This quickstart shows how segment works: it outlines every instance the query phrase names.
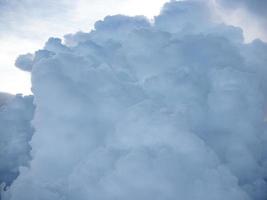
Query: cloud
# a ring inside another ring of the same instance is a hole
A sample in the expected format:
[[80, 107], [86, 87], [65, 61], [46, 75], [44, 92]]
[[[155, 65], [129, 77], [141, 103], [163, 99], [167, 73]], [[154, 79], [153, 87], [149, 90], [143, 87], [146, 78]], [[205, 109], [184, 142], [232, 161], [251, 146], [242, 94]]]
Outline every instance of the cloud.
[[[140, 0], [133, 1], [113, 0], [105, 0], [105, 3], [94, 0], [89, 1], [81, 0], [74, 1], [68, 0], [60, 0], [56, 1], [48, 0], [44, 1], [38, 0], [13, 0], [9, 1], [5, 0], [0, 0], [0, 24], [2, 28], [0, 31], [0, 37], [5, 35], [7, 33], [15, 34], [22, 38], [30, 38], [33, 40], [45, 40], [52, 35], [60, 37], [64, 34], [77, 30], [87, 30], [92, 28], [96, 20], [100, 19], [108, 15], [119, 13], [133, 15], [144, 14], [150, 17], [152, 17], [159, 12], [161, 5], [167, 0], [154, 0], [155, 4], [153, 6], [149, 3], [145, 3]], [[32, 36], [28, 36], [30, 32]]]
[[9, 102], [10, 100], [11, 98], [12, 100], [12, 95], [11, 95], [7, 93], [0, 92], [0, 106], [1, 106]]
[[19, 167], [24, 166], [28, 166], [30, 159], [30, 152], [31, 148], [29, 144], [33, 133], [33, 129], [30, 122], [32, 120], [33, 116], [34, 107], [32, 102], [33, 98], [32, 96], [27, 96], [23, 97], [20, 95], [13, 96], [5, 93], [0, 93], [0, 124], [1, 128], [0, 133], [1, 140], [0, 145], [0, 183], [4, 188], [9, 187], [19, 174]]
[[15, 65], [22, 70], [27, 71], [31, 71], [33, 63], [34, 56], [31, 54], [24, 54], [26, 55], [22, 55], [17, 58]]
[[67, 35], [64, 42], [56, 38], [50, 38], [42, 49], [37, 51], [33, 56], [23, 56], [18, 59], [18, 67], [27, 68], [31, 65], [32, 85], [36, 107], [33, 122], [35, 133], [31, 141], [33, 158], [29, 168], [21, 168], [20, 175], [8, 190], [3, 193], [4, 200], [47, 200], [66, 199], [123, 200], [145, 199], [172, 200], [177, 199], [190, 200], [195, 199], [216, 200], [266, 200], [267, 182], [266, 133], [265, 111], [267, 99], [266, 84], [266, 61], [267, 44], [259, 40], [246, 44], [243, 39], [242, 29], [214, 21], [207, 6], [197, 2], [180, 2], [172, 1], [164, 6], [160, 15], [155, 18], [153, 23], [145, 17], [132, 17], [121, 15], [109, 16], [95, 24], [95, 29], [90, 32]]
[[224, 5], [231, 8], [235, 8], [242, 7], [246, 9], [256, 15], [262, 17], [267, 17], [266, 8], [267, 10], [267, 3], [266, 1], [258, 0], [219, 0], [219, 2], [220, 2]]
[[[255, 35], [259, 37], [259, 36], [266, 41], [267, 39], [267, 16], [266, 12], [267, 6], [267, 2], [263, 0], [216, 0], [217, 3], [221, 6], [233, 12], [232, 22], [233, 21], [237, 20], [233, 18], [238, 18], [239, 24], [243, 26], [247, 29], [249, 37], [255, 39]], [[227, 20], [230, 22], [231, 18]]]
[[[1, 45], [0, 54], [0, 72], [1, 76], [0, 81], [0, 90], [14, 94], [18, 93], [31, 94], [30, 78], [27, 74], [16, 69], [14, 65], [15, 58], [23, 52], [33, 52], [38, 48], [44, 44], [49, 37], [63, 37], [64, 34], [80, 31], [86, 31], [92, 28], [96, 20], [104, 18], [105, 16], [120, 13], [130, 15], [145, 15], [151, 17], [159, 13], [161, 5], [167, 0], [154, 0], [152, 6], [150, 2], [145, 2], [141, 0], [107, 0], [101, 1], [93, 0], [87, 1], [89, 0], [59, 0], [55, 1], [51, 0], [47, 0], [43, 1], [39, 0], [0, 0], [0, 47]], [[17, 84], [11, 84], [15, 82]]]

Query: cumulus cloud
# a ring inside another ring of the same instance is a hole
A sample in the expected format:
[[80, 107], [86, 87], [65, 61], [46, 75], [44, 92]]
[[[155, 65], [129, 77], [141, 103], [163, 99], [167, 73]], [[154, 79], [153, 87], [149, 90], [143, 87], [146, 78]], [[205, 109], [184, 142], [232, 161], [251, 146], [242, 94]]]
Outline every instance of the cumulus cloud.
[[17, 58], [17, 59], [15, 63], [16, 67], [17, 67], [22, 70], [25, 71], [31, 71], [33, 63], [34, 56], [32, 54], [28, 53], [29, 54], [21, 55]]
[[217, 0], [220, 2], [224, 5], [228, 7], [233, 8], [243, 7], [254, 14], [263, 17], [267, 17], [266, 8], [267, 10], [267, 1], [261, 0]]
[[12, 99], [12, 95], [11, 95], [7, 93], [0, 92], [0, 106], [2, 106], [9, 102], [10, 99]]
[[[145, 15], [151, 17], [158, 14], [163, 3], [168, 0], [153, 0], [153, 5], [150, 1], [136, 0], [106, 0], [102, 1], [96, 0], [26, 0], [0, 0], [0, 58], [0, 72], [1, 76], [0, 81], [0, 91], [9, 92], [13, 94], [20, 93], [27, 94], [31, 94], [30, 77], [25, 73], [20, 71], [14, 67], [14, 60], [23, 52], [33, 52], [38, 48], [43, 45], [47, 38], [52, 37], [62, 37], [64, 34], [71, 33], [81, 30], [87, 31], [93, 27], [95, 21], [103, 18], [107, 15], [120, 13], [130, 15]], [[11, 84], [15, 82], [17, 84]]]
[[33, 121], [35, 132], [31, 142], [33, 159], [30, 168], [22, 168], [20, 175], [8, 191], [3, 194], [4, 200], [69, 200], [73, 199], [82, 200], [92, 199], [97, 200], [131, 200], [140, 199], [173, 200], [177, 199], [190, 200], [194, 199], [217, 200], [265, 200], [267, 195], [267, 147], [266, 122], [265, 122], [267, 95], [266, 88], [267, 44], [259, 40], [246, 44], [240, 28], [214, 22], [209, 10], [205, 4], [196, 2], [178, 2], [172, 1], [164, 6], [160, 15], [152, 23], [143, 16], [131, 17], [121, 15], [109, 16], [95, 24], [95, 29], [90, 32], [67, 35], [64, 42], [56, 38], [50, 38], [43, 49], [37, 51], [30, 60], [25, 55], [18, 59], [18, 67], [31, 66], [32, 86], [36, 108]]
[[0, 143], [0, 185], [6, 187], [10, 186], [19, 174], [19, 167], [28, 165], [30, 160], [30, 150], [31, 148], [29, 144], [33, 133], [33, 129], [30, 122], [32, 120], [33, 116], [34, 107], [32, 102], [33, 98], [32, 96], [26, 96], [24, 97], [20, 95], [13, 96], [5, 93], [0, 93], [0, 124], [1, 128], [0, 133], [1, 140]]
[[244, 26], [248, 31], [248, 35], [252, 35], [250, 37], [254, 36], [252, 34], [257, 35], [266, 41], [267, 39], [267, 11], [266, 13], [267, 7], [267, 1], [263, 0], [216, 0], [217, 3], [224, 8], [229, 9], [227, 10], [233, 11], [233, 15], [232, 20], [234, 21], [238, 19], [240, 25]]

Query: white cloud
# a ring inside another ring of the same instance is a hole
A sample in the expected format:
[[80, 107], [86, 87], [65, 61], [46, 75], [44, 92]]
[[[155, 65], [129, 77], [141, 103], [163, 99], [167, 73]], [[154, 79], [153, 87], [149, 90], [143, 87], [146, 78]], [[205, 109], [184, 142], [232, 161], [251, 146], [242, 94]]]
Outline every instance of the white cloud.
[[94, 31], [67, 36], [65, 45], [60, 39], [50, 38], [43, 48], [35, 53], [32, 63], [32, 83], [36, 110], [33, 122], [36, 132], [31, 142], [33, 150], [33, 158], [30, 168], [23, 168], [19, 177], [4, 195], [4, 200], [53, 200], [62, 199], [88, 200], [129, 200], [142, 199], [172, 200], [177, 199], [190, 200], [194, 199], [203, 200], [265, 200], [267, 193], [266, 125], [264, 121], [267, 98], [266, 86], [267, 44], [259, 40], [246, 44], [243, 40], [242, 29], [215, 22], [204, 3], [197, 2], [172, 2], [167, 4], [153, 24], [144, 17], [130, 17], [121, 15], [109, 16], [97, 22]]
[[[86, 31], [91, 29], [96, 20], [103, 18], [107, 15], [117, 14], [136, 15], [144, 15], [151, 17], [158, 14], [161, 6], [166, 0], [154, 0], [152, 5], [151, 1], [133, 0], [108, 0], [102, 1], [90, 0], [76, 0], [78, 1], [65, 0], [53, 1], [49, 0], [45, 1], [37, 0], [22, 0], [24, 1], [13, 0], [9, 1], [5, 0], [0, 0], [0, 44], [2, 48], [0, 60], [0, 91], [5, 91], [13, 93], [21, 93], [30, 94], [30, 82], [28, 76], [14, 68], [14, 63], [17, 56], [22, 52], [30, 52], [42, 45], [50, 36], [59, 37], [63, 37], [64, 34], [76, 32], [78, 30]], [[232, 12], [221, 7], [217, 10], [225, 20], [225, 22], [236, 26], [240, 26], [244, 29], [246, 41], [250, 41], [256, 38], [261, 38], [267, 41], [267, 37], [264, 28], [265, 18], [259, 19], [258, 15], [253, 14], [249, 14], [243, 10], [238, 9]], [[251, 10], [255, 11], [253, 1], [234, 1], [229, 5], [235, 5], [235, 8], [241, 5], [246, 5], [247, 10]], [[14, 78], [10, 78], [12, 73]], [[13, 81], [16, 80], [17, 84]], [[244, 3], [251, 2], [248, 4]]]
[[78, 1], [64, 0], [54, 1], [48, 0], [44, 1], [38, 0], [25, 0], [21, 1], [17, 0], [13, 0], [9, 1], [5, 0], [0, 0], [0, 51], [1, 55], [0, 60], [0, 91], [4, 91], [12, 93], [22, 93], [27, 94], [31, 93], [30, 88], [30, 80], [28, 76], [14, 68], [14, 64], [17, 56], [23, 52], [31, 52], [35, 49], [44, 44], [48, 37], [52, 35], [56, 37], [61, 37], [65, 34], [75, 32], [78, 30], [86, 31], [92, 28], [95, 21], [104, 17], [110, 14], [121, 13], [131, 15], [143, 14], [151, 17], [159, 13], [160, 7], [167, 0], [157, 0], [153, 1], [153, 5], [148, 1], [143, 1], [137, 0], [133, 1], [113, 0], [100, 1], [90, 0], [76, 0]]

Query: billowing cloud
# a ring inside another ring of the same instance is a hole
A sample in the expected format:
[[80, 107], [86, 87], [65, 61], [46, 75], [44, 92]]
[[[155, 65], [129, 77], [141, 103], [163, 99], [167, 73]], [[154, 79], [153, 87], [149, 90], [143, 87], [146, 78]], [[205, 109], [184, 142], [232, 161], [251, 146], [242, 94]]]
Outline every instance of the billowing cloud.
[[201, 3], [172, 1], [164, 6], [160, 15], [152, 23], [143, 16], [131, 17], [121, 15], [109, 16], [95, 24], [95, 29], [88, 33], [79, 33], [66, 36], [65, 43], [56, 38], [50, 38], [43, 49], [39, 50], [30, 58], [23, 56], [18, 59], [18, 66], [22, 68], [31, 64], [32, 86], [36, 108], [33, 121], [35, 133], [31, 142], [33, 150], [33, 157], [30, 168], [22, 168], [20, 175], [9, 189], [2, 197], [6, 200], [74, 200], [133, 200], [137, 199], [174, 200], [178, 199], [189, 200], [195, 199], [202, 200], [265, 200], [267, 195], [267, 145], [266, 112], [267, 92], [266, 88], [267, 44], [259, 40], [246, 44], [243, 39], [242, 29], [220, 23], [214, 22], [207, 5]]
[[16, 66], [22, 70], [27, 71], [31, 71], [32, 69], [33, 62], [34, 56], [32, 54], [28, 53], [29, 54], [21, 55], [17, 58], [17, 59], [15, 63]]
[[14, 67], [14, 60], [23, 52], [32, 52], [44, 44], [49, 37], [61, 37], [65, 34], [75, 32], [79, 30], [87, 31], [91, 29], [96, 21], [105, 17], [105, 16], [120, 13], [130, 15], [136, 15], [140, 14], [152, 17], [157, 14], [158, 14], [163, 3], [168, 0], [153, 0], [153, 5], [150, 1], [136, 0], [106, 0], [102, 1], [96, 0], [55, 0], [0, 0], [0, 72], [0, 90], [14, 94], [18, 93], [31, 94], [30, 78], [27, 73], [22, 72]]
[[23, 97], [20, 95], [13, 96], [5, 93], [0, 93], [0, 139], [0, 185], [6, 187], [10, 186], [19, 174], [19, 167], [24, 166], [28, 166], [30, 159], [30, 152], [31, 148], [29, 143], [31, 139], [33, 133], [33, 129], [31, 125], [31, 121], [33, 117], [34, 107], [32, 102], [33, 98], [32, 96], [27, 96]]
[[264, 17], [267, 17], [266, 8], [267, 10], [267, 1], [263, 0], [217, 0], [220, 2], [224, 5], [231, 8], [235, 8], [242, 7], [246, 9], [256, 15]]
[[245, 28], [246, 28], [248, 36], [250, 39], [255, 39], [255, 35], [267, 41], [267, 11], [266, 13], [267, 7], [267, 1], [263, 0], [216, 0], [217, 3], [224, 8], [228, 9], [228, 10], [233, 12], [231, 17], [227, 19], [230, 23], [230, 20], [235, 21]]

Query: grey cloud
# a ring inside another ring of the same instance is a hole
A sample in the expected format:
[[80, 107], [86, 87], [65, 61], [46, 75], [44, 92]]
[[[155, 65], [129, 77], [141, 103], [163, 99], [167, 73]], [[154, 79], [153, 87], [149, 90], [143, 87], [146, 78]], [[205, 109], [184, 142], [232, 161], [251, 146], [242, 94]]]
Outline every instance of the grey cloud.
[[27, 71], [31, 71], [33, 65], [33, 61], [34, 57], [32, 54], [26, 54], [24, 55], [20, 55], [17, 59], [15, 63], [16, 67], [20, 68], [22, 70]]
[[10, 101], [13, 97], [13, 96], [7, 93], [0, 92], [0, 108], [3, 104], [4, 105]]
[[[29, 143], [31, 139], [33, 133], [33, 129], [31, 125], [31, 121], [33, 118], [34, 107], [33, 104], [33, 96], [26, 96], [24, 97], [20, 95], [13, 96], [8, 94], [0, 93], [0, 127], [1, 125], [0, 134], [0, 184], [5, 186], [5, 188], [9, 187], [19, 174], [19, 168], [22, 166], [28, 166], [30, 159], [30, 152], [31, 148]], [[0, 193], [1, 196], [1, 190]]]
[[[261, 36], [267, 38], [267, 11], [266, 13], [267, 7], [267, 1], [265, 0], [217, 0], [217, 2], [224, 7], [229, 9], [232, 10], [238, 9], [240, 8], [246, 11], [249, 15], [245, 17], [252, 18], [252, 22], [250, 19], [250, 23], [253, 23], [253, 20], [257, 23], [259, 27], [257, 27], [264, 36]], [[250, 25], [247, 26], [250, 27]]]
[[[267, 10], [267, 1], [263, 0], [217, 0], [225, 6], [232, 8], [244, 7], [246, 9], [256, 15], [264, 17], [267, 17], [266, 8]], [[266, 19], [267, 18], [263, 19], [266, 20]]]

